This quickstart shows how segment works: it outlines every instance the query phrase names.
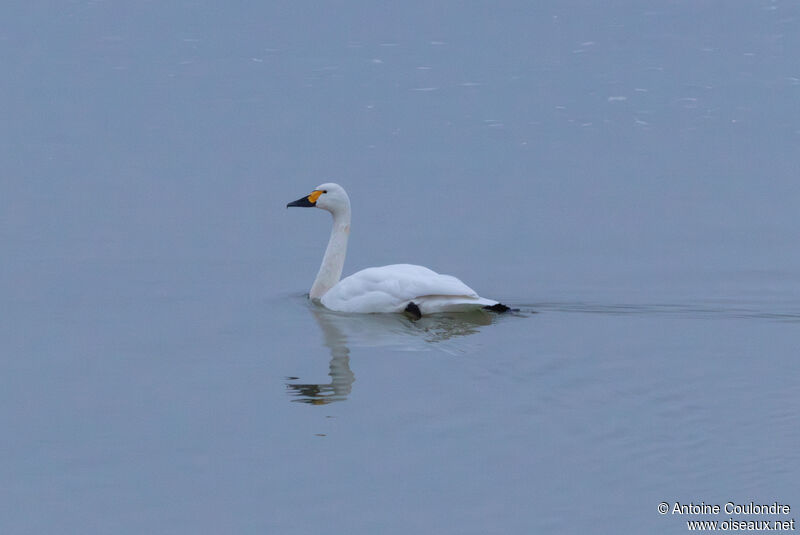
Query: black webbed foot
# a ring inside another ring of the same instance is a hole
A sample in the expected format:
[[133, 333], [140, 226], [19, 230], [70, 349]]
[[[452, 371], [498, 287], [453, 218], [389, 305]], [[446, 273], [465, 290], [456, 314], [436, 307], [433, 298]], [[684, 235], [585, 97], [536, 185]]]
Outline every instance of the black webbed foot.
[[404, 313], [411, 321], [415, 321], [419, 320], [422, 316], [419, 306], [412, 301], [405, 307]]
[[497, 304], [489, 306], [484, 306], [483, 309], [498, 313], [503, 313], [507, 312], [512, 309], [509, 307], [500, 303], [497, 303]]

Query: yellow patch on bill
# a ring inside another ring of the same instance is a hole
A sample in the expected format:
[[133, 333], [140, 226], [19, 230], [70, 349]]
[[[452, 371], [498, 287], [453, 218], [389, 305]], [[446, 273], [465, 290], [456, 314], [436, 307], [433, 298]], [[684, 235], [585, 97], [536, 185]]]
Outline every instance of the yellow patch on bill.
[[318, 190], [314, 190], [307, 198], [309, 202], [313, 203], [317, 203], [316, 202], [319, 197], [323, 192]]

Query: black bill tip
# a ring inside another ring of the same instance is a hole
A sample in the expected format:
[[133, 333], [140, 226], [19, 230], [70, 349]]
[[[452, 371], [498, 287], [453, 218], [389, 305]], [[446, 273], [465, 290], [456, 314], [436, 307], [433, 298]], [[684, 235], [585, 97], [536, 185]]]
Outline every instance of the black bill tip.
[[313, 207], [316, 205], [311, 202], [307, 196], [306, 196], [294, 201], [287, 204], [287, 208], [290, 207]]

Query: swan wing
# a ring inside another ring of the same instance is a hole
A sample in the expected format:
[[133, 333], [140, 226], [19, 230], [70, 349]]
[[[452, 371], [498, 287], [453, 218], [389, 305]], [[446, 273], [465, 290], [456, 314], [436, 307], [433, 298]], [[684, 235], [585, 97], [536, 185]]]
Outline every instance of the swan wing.
[[495, 304], [497, 302], [479, 297], [476, 292], [456, 277], [440, 274], [422, 266], [406, 264], [391, 265], [364, 269], [343, 279], [326, 293], [321, 299], [322, 304], [329, 309], [345, 312], [402, 312], [409, 303], [413, 301], [419, 306], [423, 314], [450, 311], [457, 311]]

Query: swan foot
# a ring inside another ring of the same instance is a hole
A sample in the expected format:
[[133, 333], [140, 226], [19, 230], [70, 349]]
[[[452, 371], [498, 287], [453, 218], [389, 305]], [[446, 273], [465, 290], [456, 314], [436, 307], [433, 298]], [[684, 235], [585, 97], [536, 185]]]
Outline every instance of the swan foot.
[[404, 313], [411, 321], [415, 321], [419, 320], [422, 316], [419, 306], [412, 301], [405, 307]]
[[511, 308], [507, 306], [500, 303], [497, 303], [497, 304], [489, 306], [484, 306], [483, 309], [498, 313], [503, 313], [507, 312], [512, 309]]

